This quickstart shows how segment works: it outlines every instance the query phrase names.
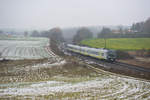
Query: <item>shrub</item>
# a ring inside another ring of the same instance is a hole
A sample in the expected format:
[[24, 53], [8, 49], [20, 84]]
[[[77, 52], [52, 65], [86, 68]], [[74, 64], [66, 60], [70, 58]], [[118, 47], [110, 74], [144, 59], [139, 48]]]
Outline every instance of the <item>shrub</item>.
[[133, 59], [134, 57], [130, 55], [129, 54], [129, 53], [124, 51], [118, 50], [117, 51], [117, 59]]
[[138, 50], [136, 51], [136, 55], [141, 57], [145, 57], [148, 56], [148, 51], [143, 48], [144, 49]]

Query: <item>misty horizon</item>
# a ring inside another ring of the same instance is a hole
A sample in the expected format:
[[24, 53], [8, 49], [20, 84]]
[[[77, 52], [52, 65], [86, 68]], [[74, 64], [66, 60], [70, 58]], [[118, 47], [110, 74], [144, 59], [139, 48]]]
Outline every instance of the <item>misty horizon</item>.
[[24, 29], [49, 29], [55, 27], [65, 28], [70, 27], [94, 26], [111, 26], [109, 25], [116, 26], [121, 25], [130, 26], [134, 23], [144, 21], [148, 18], [150, 17], [150, 12], [149, 14], [150, 5], [149, 7], [150, 1], [148, 0], [141, 0], [143, 1], [135, 0], [123, 0], [125, 1], [117, 0], [81, 0], [65, 0], [61, 1], [55, 0], [56, 1], [48, 0], [11, 0], [13, 1], [7, 0], [0, 0], [0, 5], [1, 9], [0, 10], [1, 14], [0, 21], [0, 28]]

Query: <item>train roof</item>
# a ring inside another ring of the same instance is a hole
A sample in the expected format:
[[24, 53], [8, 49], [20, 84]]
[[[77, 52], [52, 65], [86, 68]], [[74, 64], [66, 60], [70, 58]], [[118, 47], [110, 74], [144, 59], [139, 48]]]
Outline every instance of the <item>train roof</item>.
[[107, 52], [109, 50], [102, 48], [93, 48], [80, 46], [76, 45], [68, 44], [68, 46], [80, 49], [86, 50], [90, 50], [98, 52], [100, 51]]
[[77, 45], [67, 44], [67, 46], [72, 47], [79, 48], [81, 47]]
[[89, 50], [97, 52], [101, 51], [105, 52], [109, 51], [107, 49], [99, 48], [94, 48], [86, 47], [82, 47], [86, 50]]

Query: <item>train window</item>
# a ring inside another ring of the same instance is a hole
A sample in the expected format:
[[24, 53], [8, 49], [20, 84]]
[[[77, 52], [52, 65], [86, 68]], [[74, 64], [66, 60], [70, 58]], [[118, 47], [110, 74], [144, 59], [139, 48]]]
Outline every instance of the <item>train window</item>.
[[92, 52], [96, 55], [98, 55], [98, 52]]
[[80, 50], [83, 52], [85, 52], [85, 50], [83, 49]]
[[92, 51], [87, 51], [91, 54], [92, 54]]
[[72, 47], [68, 47], [71, 49], [72, 49]]
[[94, 51], [88, 51], [88, 53], [96, 55], [99, 55], [99, 53]]

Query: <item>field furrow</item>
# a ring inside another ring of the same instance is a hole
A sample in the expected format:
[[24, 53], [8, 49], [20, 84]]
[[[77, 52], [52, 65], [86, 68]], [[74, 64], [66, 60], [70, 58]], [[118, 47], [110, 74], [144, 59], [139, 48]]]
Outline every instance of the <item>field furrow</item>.
[[38, 59], [49, 58], [53, 55], [52, 52], [51, 52], [47, 50], [47, 46], [49, 46], [49, 40], [46, 38], [37, 38], [33, 40], [34, 39], [28, 38], [23, 38], [22, 40], [18, 38], [15, 39], [17, 40], [12, 39], [14, 40], [9, 39], [11, 40], [6, 39], [8, 40], [2, 40], [1, 38], [0, 43], [0, 53], [2, 54], [2, 58], [14, 60], [19, 59]]

